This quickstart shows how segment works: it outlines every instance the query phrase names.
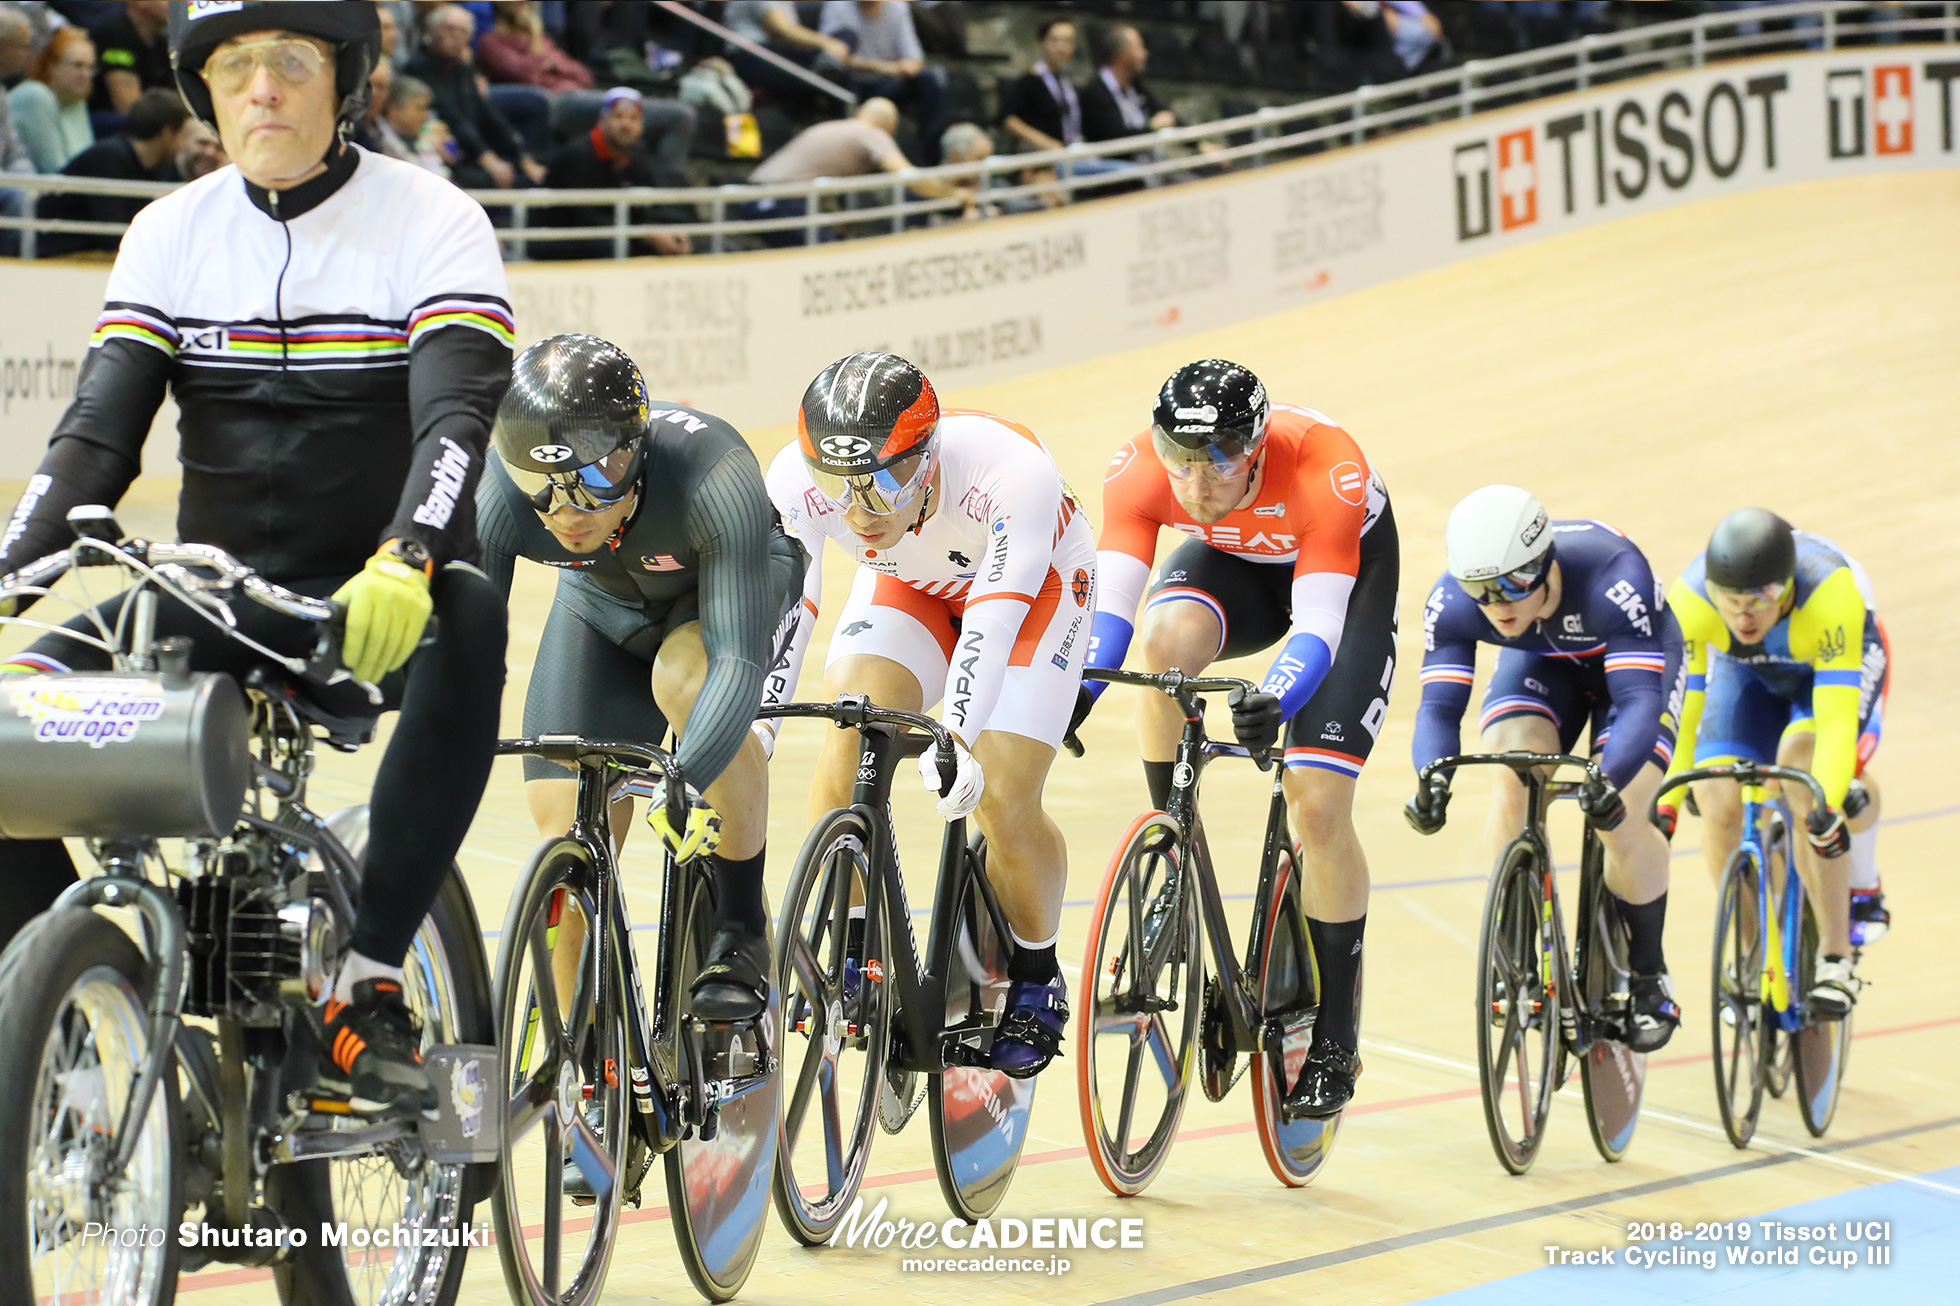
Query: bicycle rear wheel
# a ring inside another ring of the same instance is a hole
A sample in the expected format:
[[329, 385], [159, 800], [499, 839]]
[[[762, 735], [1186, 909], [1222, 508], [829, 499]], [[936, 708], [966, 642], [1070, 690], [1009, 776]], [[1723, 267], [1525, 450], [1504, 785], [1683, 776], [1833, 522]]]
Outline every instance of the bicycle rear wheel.
[[[148, 967], [129, 936], [108, 919], [82, 907], [42, 914], [16, 937], [0, 971], [0, 1160], [0, 1300], [103, 1306], [159, 1306], [174, 1299], [180, 1251], [176, 1235], [184, 1204], [176, 1067], [169, 1065], [144, 1116], [130, 1166], [113, 1185], [97, 1178], [149, 1048], [149, 1021], [143, 995], [149, 984]], [[83, 1233], [90, 1220], [118, 1230], [157, 1229], [156, 1245], [130, 1245]]]
[[[1623, 1157], [1636, 1129], [1648, 1057], [1623, 1042], [1632, 1013], [1628, 1004], [1630, 973], [1628, 962], [1629, 930], [1600, 874], [1604, 854], [1595, 835], [1588, 831], [1586, 840], [1589, 882], [1579, 950], [1582, 961], [1578, 980], [1586, 1011], [1619, 1023], [1613, 1037], [1602, 1037], [1597, 1025], [1580, 1066], [1582, 1088], [1595, 1147], [1604, 1160], [1615, 1163]], [[1608, 1011], [1607, 1003], [1618, 1004], [1618, 1011]]]
[[[1249, 1072], [1253, 1087], [1255, 1122], [1265, 1158], [1275, 1178], [1290, 1188], [1310, 1183], [1332, 1152], [1341, 1117], [1285, 1119], [1282, 1101], [1298, 1078], [1310, 1048], [1319, 999], [1318, 977], [1300, 898], [1299, 871], [1291, 850], [1280, 853], [1273, 893], [1259, 945], [1259, 985], [1261, 1022]], [[1361, 976], [1357, 973], [1355, 1010], [1359, 1012]]]
[[[505, 1280], [513, 1300], [539, 1306], [590, 1306], [604, 1285], [616, 1231], [626, 1173], [630, 1073], [623, 1031], [624, 996], [618, 992], [618, 972], [599, 973], [597, 912], [592, 897], [597, 872], [587, 848], [563, 837], [540, 847], [513, 894], [500, 941], [497, 982], [501, 1088], [492, 1101], [506, 1125], [493, 1210]], [[582, 926], [582, 946], [572, 993], [563, 995], [554, 968], [554, 950]], [[589, 1204], [580, 1204], [563, 1190], [569, 1163], [593, 1193]]]
[[1849, 1012], [1839, 1019], [1813, 1020], [1804, 1001], [1814, 981], [1820, 936], [1811, 901], [1805, 896], [1792, 1001], [1802, 1009], [1802, 1023], [1790, 1038], [1800, 1113], [1807, 1131], [1816, 1138], [1826, 1134], [1838, 1105], [1850, 1047], [1853, 1014]]
[[767, 1219], [771, 1176], [775, 1173], [779, 1124], [776, 1073], [739, 1089], [734, 1086], [763, 1072], [773, 1059], [781, 1016], [774, 986], [762, 1018], [754, 1023], [694, 1025], [689, 986], [708, 956], [715, 927], [713, 901], [706, 883], [690, 870], [677, 875], [688, 908], [678, 918], [685, 923], [679, 950], [677, 1009], [669, 1015], [682, 1029], [684, 1083], [715, 1084], [739, 1096], [714, 1095], [719, 1102], [709, 1121], [697, 1125], [665, 1155], [665, 1173], [675, 1235], [684, 1265], [697, 1290], [712, 1302], [728, 1301], [739, 1292], [752, 1269]]
[[775, 987], [781, 1005], [783, 1062], [782, 1133], [775, 1165], [774, 1198], [778, 1214], [794, 1239], [808, 1246], [826, 1242], [856, 1196], [867, 1165], [890, 1046], [891, 1004], [883, 921], [867, 919], [854, 993], [846, 976], [848, 919], [852, 903], [866, 903], [873, 833], [854, 809], [835, 809], [821, 820], [806, 839], [784, 896], [774, 954]]
[[1729, 858], [1721, 880], [1713, 951], [1711, 1028], [1716, 1092], [1725, 1132], [1734, 1147], [1745, 1147], [1752, 1137], [1759, 1116], [1776, 1019], [1763, 1003], [1763, 938], [1759, 927], [1758, 868], [1752, 853], [1739, 847]]
[[1502, 1166], [1517, 1175], [1529, 1170], [1540, 1147], [1557, 1081], [1554, 1068], [1562, 1048], [1550, 949], [1558, 942], [1549, 938], [1549, 867], [1542, 867], [1533, 847], [1521, 837], [1507, 848], [1489, 883], [1481, 933], [1477, 1010], [1477, 1035], [1482, 1103], [1490, 1140]]
[[[1026, 1141], [1037, 1079], [1016, 1079], [989, 1067], [952, 1066], [929, 1078], [927, 1098], [936, 1171], [943, 1196], [956, 1216], [972, 1222], [991, 1215], [1005, 1198]], [[959, 878], [954, 921], [935, 923], [935, 930], [950, 933], [950, 947], [933, 950], [944, 958], [946, 1026], [991, 1020], [1005, 999], [1008, 949], [983, 898], [977, 879], [985, 863], [985, 838], [976, 838], [955, 873]]]
[[1136, 1195], [1149, 1185], [1167, 1158], [1191, 1086], [1200, 1014], [1200, 933], [1195, 894], [1184, 876], [1175, 827], [1159, 812], [1139, 817], [1112, 860], [1093, 911], [1081, 977], [1078, 1075], [1079, 1114], [1090, 1158], [1103, 1185], [1117, 1195]]

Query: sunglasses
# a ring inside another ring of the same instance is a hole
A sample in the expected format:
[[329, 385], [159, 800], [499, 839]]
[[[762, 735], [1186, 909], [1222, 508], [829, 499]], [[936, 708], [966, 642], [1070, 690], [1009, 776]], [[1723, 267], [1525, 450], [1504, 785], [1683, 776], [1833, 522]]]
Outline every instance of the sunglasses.
[[1153, 442], [1160, 461], [1171, 479], [1180, 482], [1196, 480], [1217, 484], [1227, 483], [1244, 478], [1260, 452], [1258, 443], [1234, 450], [1215, 444], [1192, 450], [1153, 431]]
[[905, 510], [917, 499], [930, 475], [930, 459], [922, 452], [898, 459], [884, 468], [865, 474], [842, 475], [809, 466], [812, 482], [821, 494], [844, 507], [856, 506], [875, 516], [890, 516]]
[[203, 75], [214, 92], [227, 95], [239, 94], [251, 83], [259, 66], [265, 67], [275, 81], [289, 88], [297, 88], [312, 82], [326, 65], [326, 57], [310, 42], [288, 38], [279, 38], [250, 42], [226, 47], [215, 52], [204, 65]]
[[599, 513], [617, 507], [639, 483], [642, 458], [639, 446], [635, 445], [618, 449], [597, 462], [571, 470], [547, 473], [506, 465], [506, 470], [535, 511], [549, 516], [561, 503], [583, 513]]
[[1544, 585], [1548, 571], [1549, 554], [1510, 573], [1498, 576], [1476, 580], [1457, 579], [1457, 584], [1479, 606], [1514, 603], [1523, 600]]

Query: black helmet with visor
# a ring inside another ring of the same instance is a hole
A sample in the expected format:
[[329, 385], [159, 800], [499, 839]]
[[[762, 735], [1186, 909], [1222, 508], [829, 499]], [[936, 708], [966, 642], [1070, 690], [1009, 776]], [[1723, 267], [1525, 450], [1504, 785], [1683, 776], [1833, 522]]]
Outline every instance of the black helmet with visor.
[[514, 482], [541, 514], [554, 511], [554, 497], [586, 512], [601, 512], [622, 502], [640, 482], [650, 401], [639, 369], [619, 346], [595, 336], [570, 332], [531, 344], [513, 363], [511, 383], [500, 403], [491, 439]]
[[1205, 359], [1186, 364], [1168, 378], [1158, 393], [1153, 414], [1152, 436], [1154, 449], [1172, 476], [1180, 478], [1203, 472], [1220, 479], [1232, 479], [1244, 474], [1263, 447], [1270, 418], [1270, 403], [1264, 386], [1249, 369], [1223, 359]]
[[1704, 557], [1706, 583], [1713, 595], [1726, 595], [1764, 607], [1780, 605], [1796, 573], [1796, 548], [1793, 529], [1785, 519], [1762, 507], [1747, 507], [1732, 512], [1718, 523], [1709, 539]]
[[940, 407], [932, 384], [914, 364], [892, 353], [862, 352], [843, 357], [825, 368], [808, 387], [798, 410], [799, 445], [813, 485], [830, 500], [880, 516], [894, 515], [920, 500], [929, 487], [936, 460]]

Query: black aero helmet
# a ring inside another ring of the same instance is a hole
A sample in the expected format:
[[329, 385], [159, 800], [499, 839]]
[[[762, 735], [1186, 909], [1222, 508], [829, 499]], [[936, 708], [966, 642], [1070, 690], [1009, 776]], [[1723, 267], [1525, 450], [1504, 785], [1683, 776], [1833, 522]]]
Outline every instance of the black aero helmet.
[[1765, 509], [1753, 507], [1736, 510], [1720, 521], [1710, 536], [1705, 555], [1706, 580], [1713, 586], [1736, 592], [1756, 591], [1794, 578], [1796, 551], [1792, 527], [1781, 517]]
[[856, 505], [877, 516], [897, 513], [917, 499], [928, 484], [936, 461], [939, 403], [931, 383], [913, 363], [891, 353], [861, 352], [837, 360], [823, 370], [806, 389], [797, 415], [799, 447], [816, 489], [836, 502]]
[[287, 31], [324, 40], [335, 48], [335, 85], [339, 96], [338, 123], [345, 131], [365, 112], [370, 92], [368, 79], [380, 54], [381, 34], [375, 5], [364, 0], [239, 0], [235, 3], [179, 0], [169, 5], [168, 46], [177, 89], [195, 117], [215, 125], [211, 94], [201, 71], [218, 44], [250, 32]]
[[1224, 476], [1239, 476], [1263, 447], [1270, 416], [1270, 403], [1264, 386], [1248, 368], [1222, 359], [1205, 359], [1186, 364], [1168, 378], [1158, 393], [1153, 414], [1153, 443], [1159, 456], [1174, 474], [1194, 468], [1209, 468]]
[[613, 343], [592, 335], [573, 333], [550, 337], [526, 348], [513, 363], [511, 380], [498, 409], [491, 439], [514, 481], [540, 512], [550, 511], [554, 490], [577, 508], [598, 512], [619, 502], [639, 483], [650, 400], [640, 371], [627, 354]]

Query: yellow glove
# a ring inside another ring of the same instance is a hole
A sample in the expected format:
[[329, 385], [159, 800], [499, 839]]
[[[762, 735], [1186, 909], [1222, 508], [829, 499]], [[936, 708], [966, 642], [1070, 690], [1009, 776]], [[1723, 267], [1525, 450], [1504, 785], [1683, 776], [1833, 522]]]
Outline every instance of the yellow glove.
[[0, 600], [0, 618], [10, 618], [16, 615], [16, 598], [8, 597]]
[[429, 571], [415, 567], [404, 557], [398, 541], [390, 541], [368, 560], [364, 568], [332, 596], [347, 607], [342, 660], [359, 680], [376, 682], [405, 663], [418, 644], [432, 610]]
[[714, 852], [721, 840], [722, 820], [718, 812], [691, 785], [685, 787], [684, 824], [680, 830], [674, 829], [669, 820], [664, 794], [652, 800], [646, 819], [651, 828], [659, 835], [676, 862], [684, 862]]

